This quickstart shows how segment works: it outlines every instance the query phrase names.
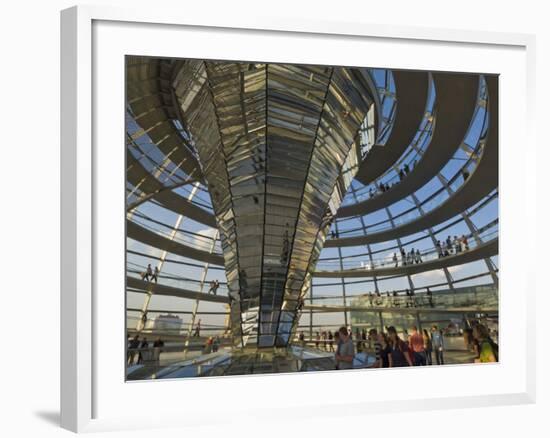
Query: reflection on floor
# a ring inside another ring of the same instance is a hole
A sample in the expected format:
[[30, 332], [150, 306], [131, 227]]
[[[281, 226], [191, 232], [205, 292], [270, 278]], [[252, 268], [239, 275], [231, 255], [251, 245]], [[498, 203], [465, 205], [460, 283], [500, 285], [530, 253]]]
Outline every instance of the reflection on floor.
[[285, 349], [246, 349], [234, 351], [223, 349], [214, 353], [200, 355], [196, 357], [166, 365], [161, 362], [157, 364], [153, 362], [129, 366], [127, 372], [127, 380], [160, 379], [169, 379], [187, 377], [197, 377], [231, 375], [299, 372], [306, 371], [335, 370], [335, 364], [333, 353], [295, 346]]
[[[287, 349], [256, 349], [232, 350], [225, 348], [213, 353], [205, 354], [195, 353], [195, 357], [190, 357], [184, 360], [162, 359], [158, 363], [152, 362], [129, 366], [127, 370], [127, 380], [172, 379], [191, 377], [198, 377], [280, 373], [335, 370], [334, 352], [294, 345]], [[445, 364], [465, 364], [474, 362], [474, 355], [462, 347], [457, 340], [450, 343], [449, 348], [444, 354]], [[369, 368], [375, 361], [374, 352], [368, 349], [357, 353], [354, 362], [354, 369]]]

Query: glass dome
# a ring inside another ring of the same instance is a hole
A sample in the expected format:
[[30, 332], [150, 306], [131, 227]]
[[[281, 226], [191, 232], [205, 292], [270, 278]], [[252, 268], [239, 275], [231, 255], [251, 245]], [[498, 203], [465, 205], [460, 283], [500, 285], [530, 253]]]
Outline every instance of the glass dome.
[[495, 76], [377, 69], [127, 57], [126, 147], [127, 289], [128, 380], [335, 369], [335, 333], [346, 327], [355, 345], [353, 368], [373, 366], [377, 359], [367, 333], [373, 329], [383, 333], [392, 325], [405, 339], [412, 326], [430, 331], [436, 325], [450, 346], [446, 363], [474, 362], [475, 356], [458, 336], [478, 324], [486, 326], [495, 340], [498, 335], [498, 122], [498, 80]]

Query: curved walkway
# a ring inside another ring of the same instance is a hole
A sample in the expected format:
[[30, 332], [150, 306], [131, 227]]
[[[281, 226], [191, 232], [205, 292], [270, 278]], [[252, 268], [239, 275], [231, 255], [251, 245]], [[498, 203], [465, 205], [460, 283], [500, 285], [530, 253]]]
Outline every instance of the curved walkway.
[[195, 260], [222, 266], [224, 265], [224, 259], [222, 255], [215, 253], [210, 253], [206, 251], [200, 250], [167, 238], [137, 224], [128, 219], [126, 222], [126, 237], [168, 252]]
[[214, 228], [218, 227], [214, 215], [193, 203], [189, 201], [185, 198], [170, 190], [162, 190], [151, 198], [161, 203], [160, 204], [164, 207], [178, 214], [182, 214], [187, 217], [195, 221]]
[[127, 275], [126, 280], [126, 287], [139, 290], [131, 292], [138, 292], [140, 289], [144, 293], [152, 292], [155, 295], [159, 295], [193, 299], [199, 299], [202, 301], [222, 303], [229, 303], [229, 298], [226, 296], [215, 295], [206, 293], [177, 288], [173, 287], [141, 280]]
[[[352, 246], [378, 242], [413, 233], [442, 222], [464, 210], [466, 205], [473, 205], [485, 196], [498, 185], [498, 125], [494, 117], [490, 123], [487, 143], [483, 152], [481, 162], [464, 185], [439, 207], [418, 218], [404, 225], [391, 229], [363, 236], [346, 237], [335, 239], [327, 239], [324, 247]], [[166, 208], [209, 226], [216, 227], [215, 217], [207, 211], [195, 205], [173, 191], [167, 190], [162, 190], [153, 197]], [[127, 173], [129, 182], [136, 183], [145, 178], [142, 187], [146, 193], [163, 188], [162, 184], [152, 177], [138, 161], [133, 159]], [[199, 255], [198, 260], [223, 265], [223, 259], [220, 255], [208, 253], [170, 241], [159, 235], [154, 238], [163, 250], [168, 246], [162, 241], [166, 240], [170, 246], [181, 247], [179, 252], [173, 252], [186, 257], [195, 258], [191, 254]], [[491, 105], [498, 107], [497, 79], [489, 76], [486, 80], [488, 85]], [[396, 191], [401, 186], [409, 186], [410, 179], [421, 169], [421, 163], [427, 161], [428, 154], [407, 177], [407, 184], [400, 184], [394, 187]], [[351, 206], [342, 207], [341, 210], [355, 208], [365, 203], [370, 203], [394, 191], [393, 189], [369, 201]], [[438, 109], [438, 117], [436, 125], [436, 134], [441, 126], [441, 109]], [[437, 87], [441, 87], [442, 83], [440, 77], [433, 75]], [[477, 76], [475, 81], [470, 81], [470, 91], [477, 88]], [[136, 240], [141, 241], [139, 237], [143, 231], [148, 231], [140, 227]], [[427, 153], [431, 150], [436, 135], [435, 133]], [[397, 124], [392, 131], [392, 137], [399, 127]], [[438, 89], [438, 97], [443, 93]], [[130, 237], [134, 238], [130, 233], [130, 227], [128, 231]], [[154, 236], [148, 236], [149, 241]]]
[[200, 179], [202, 174], [197, 160], [174, 125], [172, 120], [177, 119], [177, 110], [174, 104], [171, 88], [172, 70], [172, 65], [169, 60], [145, 57], [141, 57], [128, 62], [126, 70], [126, 98], [138, 124], [142, 129], [138, 133], [145, 131], [152, 141], [173, 163], [177, 165], [189, 175]]
[[[337, 239], [327, 239], [325, 247], [351, 246], [391, 239], [396, 236], [402, 236], [442, 221], [464, 210], [464, 204], [473, 205], [497, 185], [493, 183], [487, 184], [486, 181], [498, 181], [497, 167], [493, 164], [498, 162], [498, 142], [494, 132], [498, 133], [498, 128], [494, 122], [490, 124], [489, 139], [483, 155], [482, 161], [467, 183], [438, 208], [415, 220], [400, 227], [364, 236], [345, 237]], [[217, 227], [214, 215], [170, 190], [162, 190], [152, 197], [168, 209], [176, 213], [184, 215], [198, 222], [211, 227]], [[418, 173], [427, 173], [421, 169], [422, 162], [427, 161], [425, 156], [407, 177], [407, 184], [399, 184], [391, 190], [372, 199], [350, 206], [341, 207], [338, 216], [348, 215], [350, 209], [362, 210], [366, 207], [368, 212], [377, 208], [380, 198], [388, 199], [385, 195], [398, 192], [399, 187], [409, 187], [412, 178], [420, 179]], [[142, 190], [149, 193], [163, 188], [162, 184], [152, 177], [137, 160], [132, 158], [127, 174], [128, 180], [135, 185], [145, 178], [141, 185]], [[425, 93], [427, 88], [427, 74], [415, 76], [408, 72], [399, 72], [396, 76], [397, 86], [414, 83], [419, 84], [425, 82], [424, 90], [418, 94], [415, 101], [406, 101], [420, 107], [419, 95]], [[387, 151], [397, 145], [397, 141], [410, 133], [406, 133], [405, 123], [398, 115], [387, 145], [376, 150]], [[452, 81], [469, 83], [468, 87], [463, 84], [463, 89], [469, 89], [473, 109], [476, 101], [472, 96], [477, 96], [477, 76], [467, 75], [469, 81], [456, 81], [456, 76], [464, 77], [464, 75], [453, 75]], [[445, 80], [434, 74], [434, 79], [440, 98], [446, 97]], [[436, 132], [428, 149], [427, 153], [432, 151], [437, 132], [441, 132], [443, 114], [439, 109], [436, 125]], [[490, 95], [494, 101], [498, 93], [490, 91], [497, 88], [496, 78], [486, 77]], [[386, 157], [392, 154], [388, 152], [375, 152]], [[409, 129], [415, 124], [408, 117]], [[463, 140], [463, 131], [459, 140], [454, 143], [458, 144]], [[463, 121], [467, 128], [468, 119]], [[425, 96], [421, 105], [425, 105]], [[457, 148], [453, 144], [452, 151]], [[490, 174], [484, 175], [487, 170]], [[396, 143], [391, 145], [392, 140]]]
[[471, 250], [462, 252], [457, 255], [440, 258], [417, 264], [409, 264], [404, 266], [367, 269], [363, 268], [359, 269], [353, 269], [329, 271], [316, 271], [312, 274], [317, 277], [330, 278], [355, 277], [393, 276], [404, 275], [410, 275], [422, 272], [463, 264], [493, 256], [498, 254], [498, 237], [488, 242], [483, 243]]
[[127, 153], [126, 174], [126, 180], [135, 187], [147, 194], [151, 193], [163, 188], [165, 186], [149, 172], [140, 161], [136, 159], [131, 153]]
[[479, 83], [479, 76], [468, 74], [433, 74], [436, 93], [436, 114], [434, 134], [426, 150], [416, 165], [400, 184], [395, 185], [389, 190], [373, 198], [351, 205], [341, 207], [338, 212], [337, 217], [346, 217], [366, 214], [388, 206], [408, 196], [429, 182], [447, 163], [453, 156], [467, 134], [477, 102]]
[[380, 307], [340, 305], [304, 305], [304, 311], [310, 310], [319, 313], [327, 313], [348, 312], [352, 311], [357, 312], [395, 313], [402, 314], [431, 313], [440, 314], [444, 313], [457, 314], [484, 313], [492, 314], [494, 313], [498, 313], [498, 308], [487, 308], [481, 307], [477, 308], [469, 307], [443, 308], [419, 307], [402, 308], [400, 307]]
[[[304, 311], [311, 310], [315, 312], [333, 312], [352, 311], [406, 313], [466, 313], [474, 311], [477, 312], [490, 313], [497, 312], [499, 309], [485, 308], [460, 307], [454, 308], [441, 308], [425, 306], [407, 308], [403, 307], [373, 306], [311, 305], [306, 304], [303, 308]], [[137, 279], [133, 277], [126, 276], [126, 284], [128, 288], [132, 288], [134, 293], [148, 293], [149, 290], [156, 295], [168, 296], [191, 299], [199, 299], [204, 302], [211, 302], [229, 304], [229, 298], [226, 296], [215, 295], [178, 288], [149, 282]]]
[[216, 220], [213, 214], [191, 202], [164, 185], [150, 174], [139, 161], [132, 157], [129, 157], [126, 175], [128, 181], [134, 186], [139, 185], [139, 189], [147, 195], [154, 193], [149, 200], [155, 200], [167, 209], [177, 214], [181, 214], [195, 221], [214, 228], [217, 227]]
[[428, 72], [421, 72], [392, 70], [393, 77], [395, 82], [397, 101], [395, 120], [389, 137], [385, 145], [381, 146], [374, 145], [363, 161], [355, 178], [366, 186], [379, 177], [394, 163], [400, 158], [414, 138], [424, 115], [428, 91]]
[[[365, 184], [375, 179], [385, 172], [389, 166], [399, 158], [413, 139], [423, 116], [426, 102], [428, 85], [428, 73], [421, 72], [393, 71], [399, 101], [396, 110], [396, 116], [390, 137], [384, 146], [373, 148], [361, 165], [356, 178]], [[183, 213], [191, 219], [209, 226], [215, 227], [216, 223], [214, 215], [195, 205], [175, 193], [163, 190], [162, 194], [153, 196], [167, 208], [179, 214]], [[141, 164], [133, 156], [128, 155], [128, 163], [127, 178], [134, 186], [140, 183], [140, 188], [146, 193], [151, 193], [163, 188], [162, 184], [152, 177]], [[135, 103], [132, 107], [140, 108]], [[133, 76], [137, 76], [137, 72], [133, 72]], [[187, 168], [188, 174], [192, 170]], [[139, 119], [141, 124], [144, 119]], [[193, 173], [197, 173], [193, 168]]]
[[[462, 212], [482, 199], [498, 186], [498, 118], [491, 118], [488, 131], [486, 143], [479, 163], [466, 182], [441, 205], [421, 216], [403, 225], [383, 231], [361, 236], [345, 237], [334, 239], [327, 239], [325, 247], [332, 247], [353, 246], [380, 242], [412, 234], [423, 230], [445, 221]], [[494, 77], [486, 77], [491, 106], [498, 108], [498, 79]]]

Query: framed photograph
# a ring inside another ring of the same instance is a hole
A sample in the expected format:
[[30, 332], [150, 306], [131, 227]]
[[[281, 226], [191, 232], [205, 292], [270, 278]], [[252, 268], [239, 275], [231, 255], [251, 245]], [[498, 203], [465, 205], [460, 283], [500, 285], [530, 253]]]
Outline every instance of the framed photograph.
[[528, 211], [534, 200], [534, 146], [532, 130], [534, 81], [534, 36], [349, 23], [187, 15], [171, 11], [76, 7], [62, 11], [62, 325], [62, 426], [76, 432], [201, 424], [215, 419], [221, 425], [235, 418], [308, 417], [410, 409], [430, 409], [534, 402], [534, 339], [527, 334], [534, 325], [532, 268], [522, 255], [532, 253], [535, 243], [518, 231], [534, 221]]

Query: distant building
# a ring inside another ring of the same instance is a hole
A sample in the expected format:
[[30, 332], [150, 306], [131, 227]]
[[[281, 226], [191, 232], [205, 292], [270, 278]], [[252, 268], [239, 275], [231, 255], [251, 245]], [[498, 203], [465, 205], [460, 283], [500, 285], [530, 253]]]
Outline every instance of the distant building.
[[166, 314], [164, 315], [160, 315], [154, 319], [153, 327], [152, 327], [154, 331], [165, 331], [173, 333], [178, 334], [182, 327], [183, 321], [179, 316], [170, 314]]

